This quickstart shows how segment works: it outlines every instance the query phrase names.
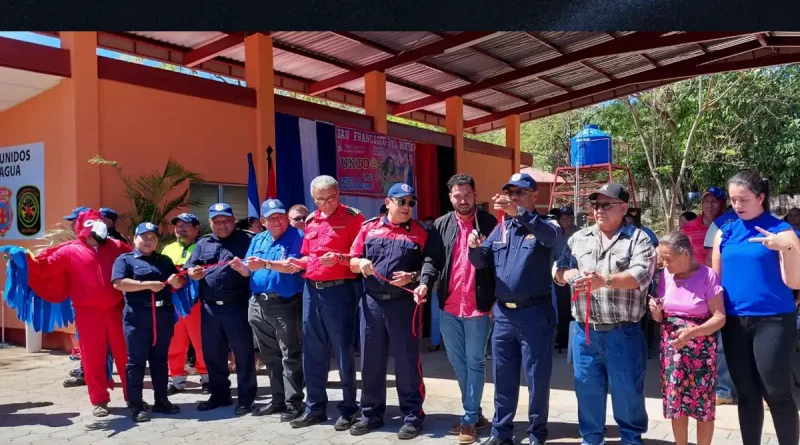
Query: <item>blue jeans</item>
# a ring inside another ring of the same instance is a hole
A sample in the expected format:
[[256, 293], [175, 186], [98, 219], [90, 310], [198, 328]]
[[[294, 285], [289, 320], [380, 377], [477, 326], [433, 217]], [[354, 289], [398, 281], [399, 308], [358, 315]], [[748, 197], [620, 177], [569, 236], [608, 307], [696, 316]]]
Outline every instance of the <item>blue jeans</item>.
[[587, 346], [583, 323], [574, 323], [573, 328], [573, 342], [572, 346], [575, 390], [578, 402], [579, 429], [584, 444], [597, 445], [604, 443], [607, 395], [610, 390], [615, 421], [619, 426], [621, 434], [621, 443], [627, 445], [643, 445], [642, 435], [648, 430], [648, 420], [643, 392], [646, 369], [646, 344], [644, 334], [638, 323], [604, 332], [589, 330], [590, 342]]
[[431, 346], [437, 346], [441, 344], [441, 330], [440, 315], [443, 311], [440, 309], [438, 295], [436, 292], [434, 292], [431, 301], [431, 319], [430, 342]]
[[728, 369], [727, 362], [725, 357], [721, 335], [721, 331], [719, 331], [715, 334], [717, 341], [717, 388], [716, 393], [718, 398], [733, 399], [736, 394], [735, 388], [730, 374]]
[[475, 425], [482, 414], [481, 403], [485, 381], [485, 356], [487, 341], [491, 324], [490, 316], [483, 316], [467, 318], [456, 317], [444, 311], [441, 311], [441, 330], [448, 358], [455, 371], [461, 392], [462, 404], [465, 413], [461, 420], [462, 425]]

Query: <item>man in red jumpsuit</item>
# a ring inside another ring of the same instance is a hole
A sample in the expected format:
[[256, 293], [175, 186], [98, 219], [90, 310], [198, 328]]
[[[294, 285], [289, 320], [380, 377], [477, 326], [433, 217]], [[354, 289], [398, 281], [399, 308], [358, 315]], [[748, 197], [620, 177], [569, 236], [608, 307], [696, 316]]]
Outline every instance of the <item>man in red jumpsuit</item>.
[[77, 240], [69, 241], [44, 251], [35, 257], [28, 256], [28, 283], [31, 289], [44, 300], [57, 303], [63, 301], [70, 295], [74, 307], [76, 328], [81, 334], [80, 339], [81, 355], [91, 403], [94, 407], [93, 414], [97, 417], [108, 416], [109, 390], [114, 388], [114, 380], [109, 380], [107, 372], [106, 355], [110, 348], [122, 384], [124, 396], [127, 403], [125, 366], [128, 361], [122, 323], [123, 294], [113, 288], [110, 278], [113, 264], [118, 256], [132, 250], [127, 244], [109, 237], [107, 228], [99, 211], [91, 209], [80, 214], [75, 225]]

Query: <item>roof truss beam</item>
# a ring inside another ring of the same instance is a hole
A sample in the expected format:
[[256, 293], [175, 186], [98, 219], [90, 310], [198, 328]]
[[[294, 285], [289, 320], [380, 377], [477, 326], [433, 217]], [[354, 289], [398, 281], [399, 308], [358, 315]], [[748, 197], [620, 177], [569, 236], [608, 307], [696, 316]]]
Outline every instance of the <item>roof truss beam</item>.
[[185, 66], [190, 67], [194, 67], [214, 58], [225, 52], [244, 44], [245, 35], [242, 33], [232, 33], [212, 42], [192, 50], [185, 54], [184, 59]]
[[[742, 62], [712, 63], [745, 53], [749, 53], [762, 48], [758, 41], [751, 41], [687, 60], [667, 65], [640, 73], [572, 92], [543, 100], [534, 104], [514, 108], [465, 122], [464, 129], [472, 128], [499, 120], [511, 115], [531, 112], [599, 94], [627, 86], [669, 80], [675, 80], [713, 73], [733, 71], [737, 70], [770, 65], [775, 63], [766, 63], [767, 60], [775, 61], [784, 60], [768, 57], [763, 57], [747, 60], [751, 65], [746, 65]], [[792, 62], [777, 63], [783, 64]]]
[[347, 83], [361, 78], [368, 73], [374, 71], [384, 72], [388, 69], [417, 61], [424, 58], [439, 54], [451, 49], [465, 46], [472, 42], [489, 37], [496, 32], [463, 32], [423, 46], [403, 52], [395, 56], [363, 66], [355, 68], [349, 71], [314, 83], [309, 87], [309, 94], [314, 95], [325, 92]]
[[739, 32], [696, 32], [677, 34], [662, 37], [660, 33], [644, 32], [637, 32], [606, 42], [573, 52], [519, 69], [488, 78], [470, 85], [453, 89], [440, 94], [405, 103], [395, 109], [395, 114], [403, 114], [444, 101], [447, 97], [461, 96], [507, 83], [515, 80], [533, 76], [575, 63], [595, 58], [614, 55], [644, 52], [655, 49], [735, 37], [753, 33]]

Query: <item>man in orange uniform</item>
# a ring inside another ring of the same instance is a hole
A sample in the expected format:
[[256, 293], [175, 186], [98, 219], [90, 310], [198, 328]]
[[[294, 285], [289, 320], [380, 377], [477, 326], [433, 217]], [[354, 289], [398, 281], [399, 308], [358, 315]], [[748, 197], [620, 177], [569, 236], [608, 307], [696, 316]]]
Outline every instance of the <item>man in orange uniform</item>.
[[[201, 335], [200, 320], [202, 309], [201, 304], [195, 304], [187, 317], [181, 319], [175, 327], [174, 333], [168, 353], [168, 361], [170, 380], [168, 391], [169, 396], [184, 391], [187, 374], [185, 367], [189, 341], [193, 344], [196, 355], [195, 368], [200, 375], [203, 394], [209, 394], [208, 372], [206, 368], [201, 345]], [[170, 258], [176, 266], [180, 267], [184, 265], [196, 247], [196, 241], [199, 235], [200, 225], [199, 219], [193, 214], [183, 213], [171, 219], [171, 223], [175, 226], [175, 235], [178, 240], [164, 247], [161, 253]]]
[[75, 226], [77, 239], [46, 250], [35, 257], [28, 256], [28, 283], [31, 289], [45, 301], [60, 302], [71, 296], [74, 309], [76, 329], [82, 333], [80, 338], [81, 356], [90, 399], [94, 408], [93, 413], [97, 418], [109, 415], [108, 406], [111, 399], [107, 389], [113, 389], [114, 383], [108, 376], [106, 357], [110, 347], [122, 384], [124, 396], [127, 402], [126, 375], [127, 353], [122, 323], [123, 299], [122, 293], [114, 289], [111, 282], [111, 273], [114, 262], [119, 255], [132, 251], [128, 245], [108, 236], [108, 230], [98, 210], [89, 209], [78, 216]]
[[347, 431], [353, 423], [358, 409], [356, 398], [356, 382], [353, 345], [357, 298], [361, 292], [355, 287], [362, 284], [349, 267], [349, 250], [365, 219], [358, 210], [339, 203], [338, 182], [332, 177], [323, 175], [316, 178], [310, 184], [311, 194], [318, 209], [307, 218], [301, 253], [305, 256], [298, 261], [306, 270], [306, 281], [303, 299], [303, 330], [302, 334], [303, 368], [307, 390], [306, 409], [302, 416], [289, 422], [293, 428], [307, 427], [327, 420], [327, 383], [331, 349], [335, 351], [343, 393], [343, 401], [338, 404], [339, 416], [333, 428], [338, 431]]

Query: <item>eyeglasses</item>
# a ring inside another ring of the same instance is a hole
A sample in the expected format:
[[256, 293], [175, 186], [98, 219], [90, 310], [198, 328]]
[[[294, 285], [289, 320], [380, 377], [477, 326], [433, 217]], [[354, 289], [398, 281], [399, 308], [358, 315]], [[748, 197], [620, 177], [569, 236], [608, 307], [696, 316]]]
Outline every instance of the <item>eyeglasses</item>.
[[306, 216], [299, 215], [301, 216], [296, 216], [292, 218], [291, 217], [291, 221], [295, 222], [299, 222], [304, 220], [308, 217]]
[[417, 201], [414, 199], [409, 199], [401, 198], [399, 199], [392, 199], [392, 201], [396, 203], [399, 206], [405, 206], [407, 203], [410, 208], [414, 208], [416, 205]]
[[519, 188], [521, 189], [507, 190], [505, 192], [506, 196], [513, 196], [511, 195], [517, 196], [521, 196], [530, 191], [532, 190], [525, 189]]
[[596, 210], [600, 209], [605, 211], [609, 210], [612, 206], [619, 204], [623, 204], [620, 202], [607, 202], [599, 203], [595, 201], [590, 203], [590, 207], [595, 210]]
[[323, 197], [317, 198], [315, 196], [314, 201], [318, 204], [330, 204], [335, 202], [338, 198], [338, 194], [335, 194], [328, 197], [324, 198], [321, 198]]

